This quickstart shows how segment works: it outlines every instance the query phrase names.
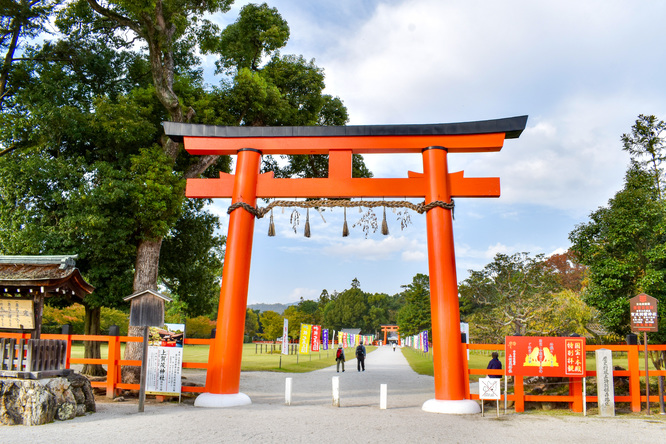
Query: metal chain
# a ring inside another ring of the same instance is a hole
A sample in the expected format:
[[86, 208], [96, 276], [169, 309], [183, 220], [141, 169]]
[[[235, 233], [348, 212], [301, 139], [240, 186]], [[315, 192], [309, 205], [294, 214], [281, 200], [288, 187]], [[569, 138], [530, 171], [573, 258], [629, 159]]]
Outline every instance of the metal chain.
[[275, 207], [292, 207], [307, 208], [330, 207], [363, 207], [374, 208], [378, 207], [401, 208], [408, 208], [421, 214], [425, 213], [436, 207], [440, 207], [445, 209], [454, 210], [455, 204], [453, 198], [449, 203], [441, 201], [434, 201], [428, 204], [424, 202], [418, 204], [414, 204], [408, 201], [359, 201], [328, 199], [321, 199], [317, 200], [300, 201], [278, 200], [272, 202], [264, 208], [259, 207], [255, 207], [243, 202], [237, 202], [229, 206], [227, 213], [229, 214], [238, 208], [242, 208], [252, 214], [257, 218], [263, 218], [269, 211]]

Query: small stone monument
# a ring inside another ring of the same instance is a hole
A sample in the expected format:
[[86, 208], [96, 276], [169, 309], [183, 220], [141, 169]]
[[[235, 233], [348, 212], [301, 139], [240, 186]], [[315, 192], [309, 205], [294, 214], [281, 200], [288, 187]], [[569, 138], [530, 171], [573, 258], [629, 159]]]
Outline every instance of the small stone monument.
[[615, 416], [614, 393], [612, 351], [608, 349], [599, 349], [595, 351], [597, 378], [597, 389], [599, 416]]

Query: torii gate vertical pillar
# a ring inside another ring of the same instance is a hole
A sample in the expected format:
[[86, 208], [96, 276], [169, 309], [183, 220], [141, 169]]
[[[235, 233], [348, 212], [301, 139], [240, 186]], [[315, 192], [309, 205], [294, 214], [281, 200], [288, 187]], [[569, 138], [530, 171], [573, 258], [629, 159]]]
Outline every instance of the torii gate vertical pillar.
[[[240, 392], [240, 373], [250, 271], [251, 257], [255, 216], [242, 208], [236, 208], [230, 215], [221, 289], [215, 337], [211, 348], [206, 380], [206, 386], [209, 391], [198, 396], [195, 401], [196, 407], [227, 407], [251, 404], [250, 397]], [[241, 149], [238, 153], [237, 164], [232, 196], [232, 204], [242, 202], [254, 207], [256, 203], [256, 190], [262, 153], [253, 149]]]
[[[435, 399], [428, 400], [423, 405], [423, 410], [431, 412], [461, 414], [478, 413], [480, 409], [478, 403], [466, 398], [466, 384], [464, 358], [461, 345], [460, 320], [451, 209], [433, 207], [426, 216], [432, 325], [433, 354], [435, 389]], [[423, 150], [424, 173], [427, 183], [425, 200], [426, 204], [436, 201], [450, 202], [451, 198], [446, 149], [441, 147], [430, 147]]]

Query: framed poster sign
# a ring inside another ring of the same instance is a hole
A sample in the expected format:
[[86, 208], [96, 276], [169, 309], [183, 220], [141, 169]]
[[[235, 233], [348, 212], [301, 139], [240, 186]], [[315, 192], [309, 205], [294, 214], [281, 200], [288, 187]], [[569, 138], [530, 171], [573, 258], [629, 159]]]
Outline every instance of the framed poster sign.
[[510, 336], [505, 338], [506, 368], [506, 376], [532, 376], [555, 377], [585, 377], [585, 337], [534, 337]]

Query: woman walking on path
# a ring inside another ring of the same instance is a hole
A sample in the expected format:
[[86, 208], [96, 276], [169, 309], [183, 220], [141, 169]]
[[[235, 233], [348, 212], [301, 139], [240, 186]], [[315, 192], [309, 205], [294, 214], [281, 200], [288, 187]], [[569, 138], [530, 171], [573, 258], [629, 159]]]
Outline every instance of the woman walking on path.
[[345, 358], [344, 349], [342, 348], [342, 344], [338, 344], [338, 349], [336, 353], [336, 369], [338, 373], [340, 370], [340, 365], [342, 365], [342, 372], [344, 372], [345, 371], [344, 366]]

